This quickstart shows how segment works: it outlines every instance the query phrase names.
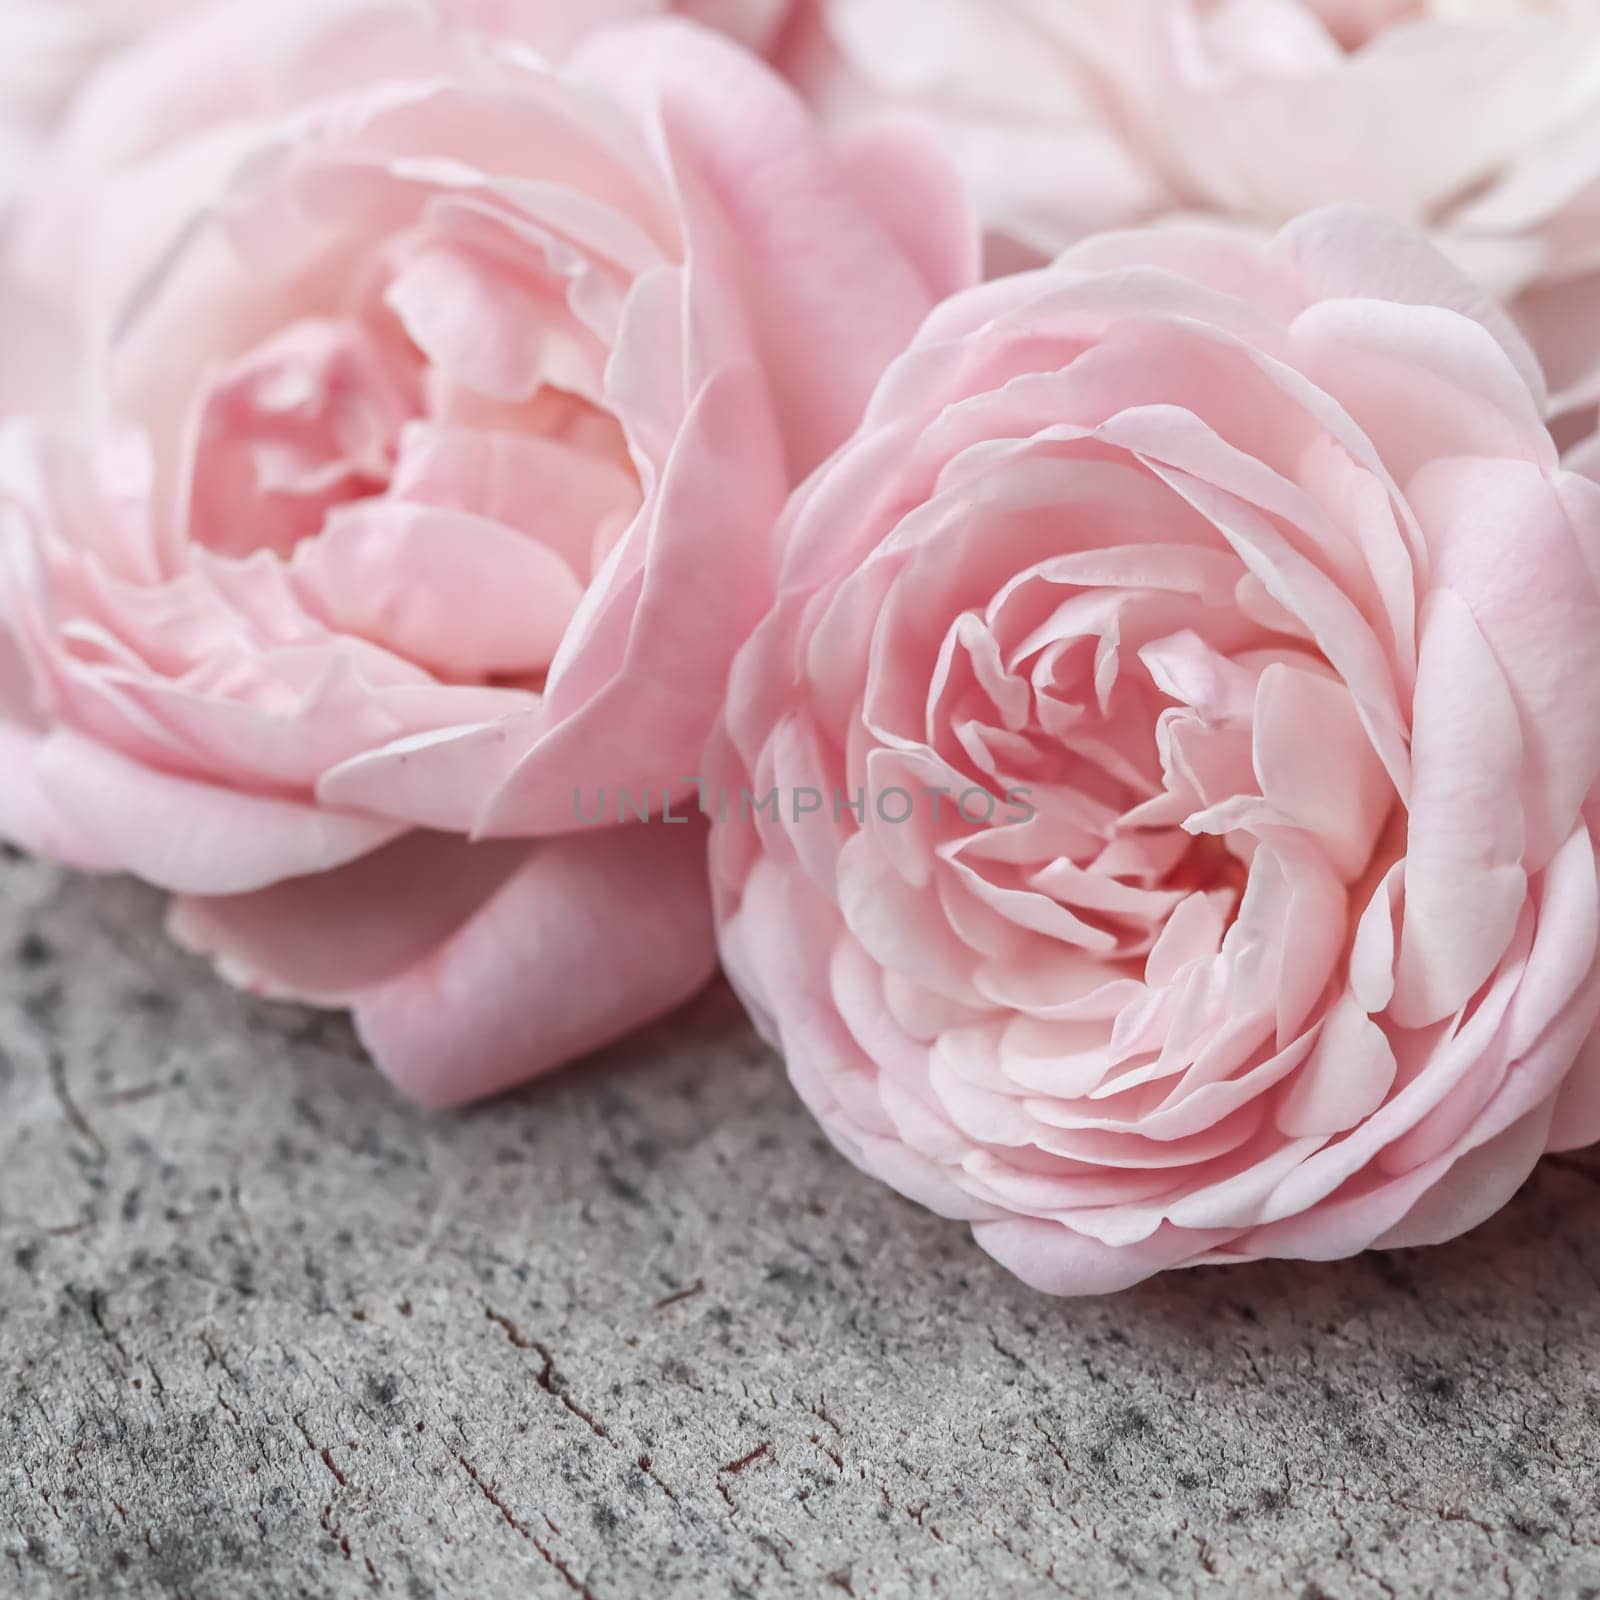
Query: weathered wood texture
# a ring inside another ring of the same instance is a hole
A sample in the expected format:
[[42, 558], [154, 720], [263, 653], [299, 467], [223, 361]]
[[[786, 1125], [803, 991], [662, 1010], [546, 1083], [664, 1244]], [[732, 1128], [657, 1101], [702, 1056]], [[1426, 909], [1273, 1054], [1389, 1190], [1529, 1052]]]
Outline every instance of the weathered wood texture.
[[398, 1104], [364, 1063], [343, 1023], [233, 995], [162, 943], [156, 898], [127, 884], [84, 882], [11, 858], [0, 877], [0, 1595], [242, 1597], [634, 1597], [1187, 1595], [1573, 1597], [1600, 1589], [1600, 1159], [1550, 1160], [1511, 1208], [1474, 1237], [1437, 1251], [1179, 1275], [1109, 1301], [1055, 1304], [1009, 1281], [964, 1235], [855, 1174], [824, 1145], [725, 994], [710, 995], [672, 1026], [508, 1102], [459, 1117], [427, 1117]]

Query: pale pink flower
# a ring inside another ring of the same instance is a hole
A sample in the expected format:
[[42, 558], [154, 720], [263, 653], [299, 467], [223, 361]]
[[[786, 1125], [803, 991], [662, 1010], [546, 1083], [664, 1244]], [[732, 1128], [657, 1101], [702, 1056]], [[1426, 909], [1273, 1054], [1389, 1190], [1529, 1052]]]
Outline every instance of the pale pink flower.
[[0, 834], [73, 863], [135, 873], [175, 893], [173, 933], [251, 989], [350, 1009], [380, 1064], [411, 1094], [441, 1102], [491, 1092], [612, 1038], [689, 995], [714, 969], [701, 823], [576, 831], [575, 792], [674, 782], [693, 773], [735, 649], [767, 599], [769, 531], [790, 487], [848, 434], [877, 376], [938, 298], [971, 276], [971, 233], [935, 162], [901, 139], [848, 170], [833, 157], [788, 89], [752, 56], [687, 23], [649, 23], [595, 37], [561, 68], [383, 1], [250, 4], [207, 8], [99, 76], [18, 232], [40, 294], [52, 258], [82, 360], [73, 382], [0, 433]]
[[1366, 204], [1430, 233], [1441, 247], [1512, 308], [1548, 371], [1555, 411], [1590, 413], [1600, 398], [1600, 0], [818, 0], [825, 48], [814, 47], [795, 73], [836, 117], [855, 126], [888, 109], [918, 114], [937, 129], [962, 167], [1007, 265], [1019, 249], [1046, 257], [1098, 228], [1187, 213], [1209, 213], [1267, 233], [1305, 210], [1336, 203]]
[[1262, 246], [1231, 233], [1174, 228], [1091, 240], [1053, 267], [952, 298], [884, 378], [856, 437], [794, 498], [781, 529], [780, 599], [738, 660], [708, 782], [727, 810], [712, 839], [725, 964], [830, 1137], [861, 1167], [944, 1214], [969, 1220], [980, 1243], [1034, 1286], [1066, 1294], [1112, 1290], [1170, 1266], [1432, 1243], [1475, 1225], [1507, 1200], [1542, 1153], [1600, 1138], [1600, 1049], [1589, 1036], [1600, 1007], [1600, 486], [1558, 467], [1535, 361], [1504, 315], [1419, 238], [1366, 211], [1313, 213]]

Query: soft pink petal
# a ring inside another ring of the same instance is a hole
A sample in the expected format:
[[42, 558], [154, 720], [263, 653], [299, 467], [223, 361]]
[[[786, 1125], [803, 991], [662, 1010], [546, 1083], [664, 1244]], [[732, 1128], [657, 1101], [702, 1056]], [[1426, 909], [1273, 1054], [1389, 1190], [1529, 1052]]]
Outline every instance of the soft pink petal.
[[417, 423], [404, 434], [390, 492], [397, 500], [465, 512], [516, 530], [560, 555], [575, 575], [586, 580], [639, 508], [639, 485], [622, 462], [580, 444], [537, 435]]
[[659, 487], [633, 536], [647, 540], [643, 571], [635, 582], [592, 590], [553, 667], [540, 719], [543, 729], [481, 821], [484, 832], [556, 832], [570, 825], [573, 787], [676, 785], [693, 775], [724, 695], [732, 657], [758, 619], [770, 589], [770, 536], [783, 499], [783, 480], [770, 420], [753, 373], [730, 369], [708, 384], [691, 406]]
[[1493, 972], [1508, 945], [1526, 898], [1525, 828], [1519, 795], [1523, 756], [1522, 733], [1506, 681], [1465, 603], [1450, 590], [1436, 594], [1425, 622], [1416, 694], [1412, 786], [1404, 886], [1405, 905], [1391, 1013], [1403, 1026], [1422, 1027], [1458, 1010]]
[[56, 805], [39, 780], [37, 764], [47, 738], [37, 730], [0, 718], [0, 834], [0, 839], [27, 851], [88, 871], [114, 870], [119, 864], [94, 837], [77, 826], [68, 814]]
[[702, 987], [715, 969], [703, 826], [654, 823], [546, 840], [465, 925], [413, 968], [359, 995], [353, 1008], [357, 1029], [381, 1068], [405, 1093], [430, 1106], [449, 1106], [496, 1094], [597, 1048], [672, 1009]]
[[386, 844], [402, 831], [400, 825], [356, 814], [321, 809], [310, 804], [238, 792], [157, 771], [134, 762], [106, 747], [59, 728], [48, 735], [35, 760], [41, 788], [76, 836], [92, 842], [106, 864], [178, 893], [241, 895], [289, 878], [338, 867]]
[[1516, 1193], [1546, 1149], [1553, 1124], [1554, 1105], [1550, 1102], [1526, 1115], [1506, 1131], [1462, 1155], [1394, 1227], [1373, 1243], [1382, 1248], [1415, 1247], [1442, 1243], [1472, 1229], [1500, 1210]]
[[1600, 1032], [1595, 1032], [1580, 1050], [1558, 1096], [1550, 1133], [1550, 1150], [1557, 1151], [1577, 1149], [1600, 1141]]
[[374, 500], [338, 511], [318, 537], [300, 544], [292, 565], [306, 605], [334, 629], [370, 640], [448, 677], [469, 680], [495, 675], [535, 675], [545, 670], [557, 651], [583, 592], [576, 573], [556, 552], [495, 521], [453, 509]]
[[1544, 379], [1538, 361], [1506, 313], [1487, 291], [1451, 264], [1418, 233], [1374, 211], [1343, 205], [1316, 211], [1289, 224], [1274, 241], [1271, 254], [1292, 271], [1310, 299], [1368, 299], [1452, 310], [1481, 324], [1495, 339], [1538, 402], [1545, 399]]
[[1113, 1248], [1061, 1224], [1020, 1217], [1001, 1221], [975, 1223], [972, 1230], [978, 1244], [1030, 1287], [1045, 1293], [1079, 1296], [1109, 1294], [1129, 1287], [1159, 1272], [1193, 1262], [1229, 1236], [1227, 1231], [1206, 1232], [1164, 1227], [1139, 1244]]
[[1446, 460], [1425, 468], [1408, 492], [1435, 558], [1435, 581], [1463, 599], [1505, 679], [1519, 716], [1524, 762], [1519, 784], [1528, 827], [1527, 866], [1538, 872], [1568, 836], [1585, 798], [1600, 780], [1600, 487], [1585, 479], [1505, 460]]
[[168, 916], [168, 931], [182, 947], [212, 960], [227, 979], [251, 991], [315, 1004], [348, 1005], [368, 988], [416, 964], [472, 916], [527, 859], [529, 845], [495, 842], [475, 845], [449, 835], [416, 831], [345, 866], [281, 882], [253, 893], [231, 896], [178, 896]]
[[1396, 1060], [1383, 1031], [1347, 996], [1326, 1017], [1316, 1047], [1293, 1079], [1277, 1113], [1277, 1126], [1289, 1137], [1337, 1134], [1358, 1124], [1380, 1105], [1396, 1078]]
[[936, 302], [978, 281], [981, 275], [979, 235], [969, 209], [970, 201], [953, 171], [942, 161], [924, 133], [909, 122], [883, 123], [852, 141], [844, 150], [844, 161], [870, 212], [888, 227]]
[[[894, 231], [868, 212], [849, 173], [829, 151], [794, 94], [758, 62], [711, 35], [665, 22], [601, 35], [575, 58], [575, 70], [653, 116], [681, 185], [702, 187], [721, 210], [743, 270], [738, 288], [748, 306], [784, 430], [792, 470], [798, 479], [842, 441], [860, 415], [879, 373], [903, 347], [936, 298], [915, 266], [901, 253]], [[962, 260], [959, 249], [937, 251], [938, 258]]]
[[1274, 664], [1263, 673], [1258, 686], [1254, 722], [1254, 761], [1264, 797], [1294, 823], [1311, 833], [1342, 877], [1351, 882], [1365, 871], [1380, 832], [1397, 797], [1364, 730], [1349, 692], [1335, 680]]

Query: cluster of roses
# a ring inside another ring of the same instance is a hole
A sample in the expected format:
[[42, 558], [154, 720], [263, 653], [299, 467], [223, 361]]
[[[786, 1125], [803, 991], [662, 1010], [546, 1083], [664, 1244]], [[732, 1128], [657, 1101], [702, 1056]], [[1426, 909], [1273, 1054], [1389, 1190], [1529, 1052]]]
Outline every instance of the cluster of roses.
[[[1600, 1139], [1600, 0], [273, 0], [4, 0], [0, 324], [0, 837], [84, 869], [131, 872], [171, 892], [171, 934], [253, 992], [348, 1009], [376, 1061], [406, 1093], [439, 1105], [500, 1091], [671, 1009], [723, 966], [831, 1138], [859, 1166], [952, 1218], [1028, 1282], [1059, 1293], [1107, 1291], [1169, 1266], [1441, 1241], [1501, 1206], [1543, 1152]], [[746, 795], [992, 794], [994, 805], [734, 805], [683, 821], [703, 788]], [[573, 797], [633, 790], [680, 802], [677, 820], [585, 826]]]

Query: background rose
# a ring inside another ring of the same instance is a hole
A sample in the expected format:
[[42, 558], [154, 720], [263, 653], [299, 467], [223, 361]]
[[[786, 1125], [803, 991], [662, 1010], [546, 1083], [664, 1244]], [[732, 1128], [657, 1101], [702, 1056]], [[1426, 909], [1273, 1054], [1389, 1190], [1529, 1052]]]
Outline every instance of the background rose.
[[[337, 48], [340, 28], [392, 8], [395, 0], [334, 0], [325, 8], [303, 0], [286, 0], [264, 28], [256, 0], [0, 0], [0, 84], [13, 133], [0, 133], [0, 155], [13, 148], [12, 183], [29, 183], [48, 197], [28, 224], [29, 237], [12, 257], [23, 281], [49, 296], [60, 293], [63, 271], [81, 250], [80, 227], [108, 181], [179, 145], [197, 160], [206, 141], [216, 170], [260, 133], [251, 119], [277, 116], [293, 105], [368, 82], [396, 64], [418, 71], [427, 64], [415, 55], [387, 63], [373, 57], [373, 30]], [[715, 29], [760, 52], [776, 48], [797, 0], [410, 0], [415, 20], [431, 18], [442, 27], [471, 29], [559, 61], [609, 27], [677, 14]], [[313, 62], [306, 48], [306, 31], [325, 29], [326, 55]], [[176, 21], [187, 28], [184, 41], [148, 37]]]
[[[172, 19], [201, 8], [215, 0], [0, 0], [0, 195], [24, 178], [49, 132], [96, 69]], [[772, 50], [796, 5], [796, 0], [418, 0], [434, 6], [439, 15], [479, 29], [519, 39], [553, 56], [567, 54], [587, 37], [608, 26], [676, 14], [722, 31], [755, 51]]]
[[814, 62], [808, 79], [817, 95], [858, 117], [875, 96], [931, 117], [966, 171], [990, 227], [1006, 241], [1049, 256], [1094, 229], [1181, 212], [1217, 213], [1270, 230], [1305, 210], [1342, 201], [1369, 205], [1433, 233], [1442, 247], [1496, 294], [1509, 299], [1547, 368], [1557, 411], [1590, 413], [1600, 397], [1600, 5], [1588, 0], [823, 0], [834, 71]]
[[789, 92], [752, 58], [700, 30], [666, 22], [604, 36], [557, 75], [473, 37], [429, 26], [409, 4], [310, 5], [210, 7], [104, 83], [130, 120], [143, 159], [101, 167], [91, 189], [43, 188], [23, 233], [44, 238], [57, 202], [83, 252], [73, 330], [84, 357], [78, 406], [14, 420], [0, 439], [5, 561], [0, 601], [0, 834], [70, 862], [132, 871], [175, 892], [174, 933], [254, 989], [353, 1008], [364, 1038], [403, 1087], [433, 1101], [488, 1092], [594, 1045], [685, 997], [714, 965], [699, 825], [573, 834], [574, 788], [654, 785], [694, 770], [732, 654], [765, 598], [767, 534], [789, 486], [849, 431], [878, 372], [938, 296], [968, 273], [969, 233], [926, 159], [909, 146], [879, 146], [872, 168], [848, 173], [829, 156]]
[[[1107, 237], [1073, 250], [1056, 269], [990, 284], [945, 305], [885, 377], [858, 435], [796, 498], [784, 520], [780, 601], [740, 657], [709, 777], [736, 797], [712, 837], [725, 963], [828, 1133], [857, 1164], [945, 1214], [970, 1219], [980, 1243], [1034, 1285], [1060, 1293], [1112, 1290], [1167, 1266], [1439, 1241], [1476, 1223], [1507, 1199], [1541, 1153], [1600, 1137], [1600, 1052], [1580, 1049], [1600, 1007], [1595, 831], [1600, 825], [1600, 487], [1557, 467], [1532, 358], [1503, 316], [1416, 237], [1364, 212], [1334, 211], [1296, 222], [1268, 247], [1185, 229]], [[742, 817], [737, 796], [777, 787], [865, 797], [865, 813]], [[1036, 815], [1018, 818], [1005, 798], [1022, 786]]]

